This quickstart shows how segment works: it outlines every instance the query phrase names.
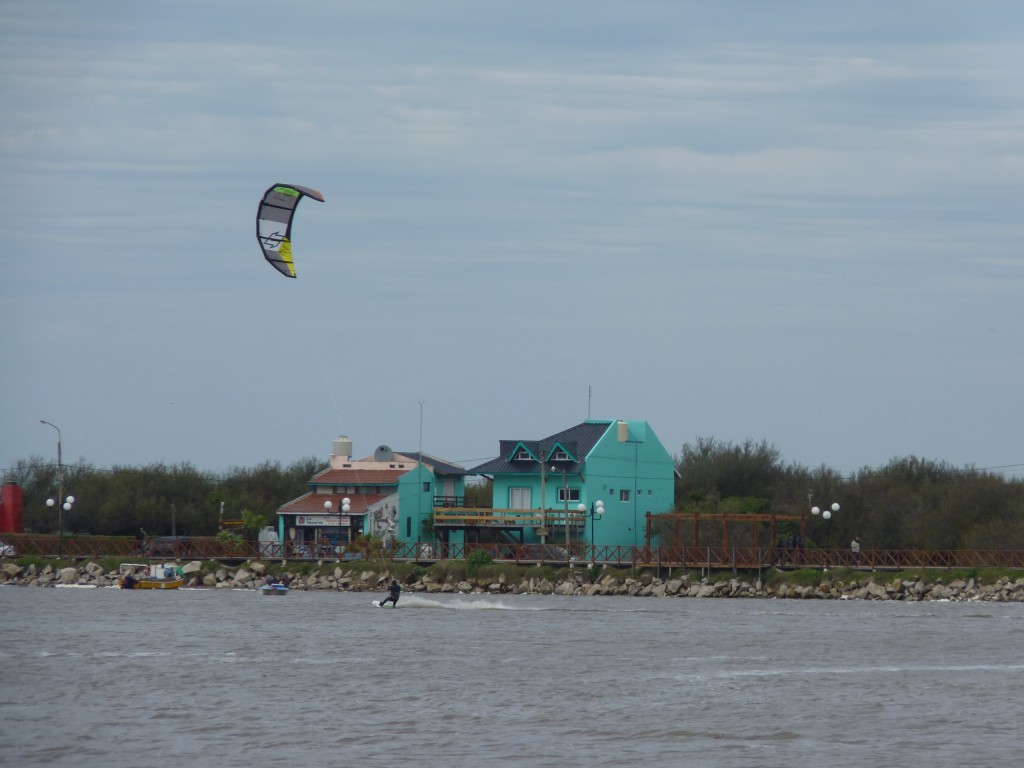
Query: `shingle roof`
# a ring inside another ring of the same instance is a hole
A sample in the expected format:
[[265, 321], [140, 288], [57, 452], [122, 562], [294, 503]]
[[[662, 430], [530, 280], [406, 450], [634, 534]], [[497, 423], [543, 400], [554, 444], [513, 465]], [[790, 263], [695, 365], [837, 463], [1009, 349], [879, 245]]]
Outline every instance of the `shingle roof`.
[[566, 471], [574, 475], [579, 472], [586, 457], [613, 422], [609, 421], [587, 421], [540, 440], [499, 440], [500, 456], [468, 470], [472, 474], [486, 475], [497, 474], [539, 474], [540, 464], [536, 461], [508, 461], [515, 448], [520, 444], [536, 456], [539, 454], [549, 461], [550, 452], [559, 445], [576, 458], [576, 462], [567, 462]]
[[316, 475], [309, 481], [311, 485], [397, 485], [399, 478], [408, 473], [410, 469], [353, 469], [349, 468], [343, 469], [333, 469], [329, 468]]
[[466, 468], [431, 455], [426, 453], [414, 452], [402, 452], [402, 455], [407, 456], [415, 461], [419, 461], [431, 467], [435, 474], [442, 475], [464, 475], [468, 473]]
[[365, 514], [369, 507], [387, 497], [390, 494], [365, 494], [361, 493], [341, 494], [308, 493], [285, 504], [278, 509], [278, 514], [296, 514], [307, 515], [320, 514], [327, 514], [323, 503], [328, 500], [332, 502], [331, 514], [340, 514], [343, 498], [350, 498], [350, 514]]

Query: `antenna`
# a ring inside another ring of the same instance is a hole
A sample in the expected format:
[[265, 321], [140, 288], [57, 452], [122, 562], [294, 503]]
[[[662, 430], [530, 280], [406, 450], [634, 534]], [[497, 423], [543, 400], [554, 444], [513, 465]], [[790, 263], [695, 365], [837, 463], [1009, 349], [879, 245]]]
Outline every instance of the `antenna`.
[[419, 446], [418, 451], [422, 460], [423, 429], [423, 407], [426, 401], [424, 400], [418, 401], [420, 410], [419, 419]]
[[588, 394], [587, 417], [588, 422], [591, 418], [591, 411], [592, 389], [592, 385], [588, 385]]

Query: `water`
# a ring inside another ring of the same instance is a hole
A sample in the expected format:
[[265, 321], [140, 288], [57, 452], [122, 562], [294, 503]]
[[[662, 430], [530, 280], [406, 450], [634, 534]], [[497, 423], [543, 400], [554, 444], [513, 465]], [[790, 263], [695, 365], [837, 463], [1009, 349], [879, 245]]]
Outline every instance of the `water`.
[[733, 768], [740, 766], [1018, 766], [1024, 745], [1024, 604], [843, 602], [404, 594], [398, 609], [372, 607], [373, 594], [294, 592], [283, 598], [229, 590], [136, 591], [0, 587], [0, 764], [25, 766], [396, 766], [618, 766], [636, 764]]

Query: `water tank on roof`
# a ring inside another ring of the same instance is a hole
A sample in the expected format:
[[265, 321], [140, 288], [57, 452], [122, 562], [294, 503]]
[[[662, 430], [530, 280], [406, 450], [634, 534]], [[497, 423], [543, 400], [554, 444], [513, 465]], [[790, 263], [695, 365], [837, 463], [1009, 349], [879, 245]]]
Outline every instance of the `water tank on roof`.
[[392, 460], [393, 456], [393, 451], [386, 445], [381, 445], [375, 450], [374, 457], [377, 462], [388, 462]]
[[343, 457], [352, 457], [353, 445], [350, 439], [346, 436], [339, 436], [334, 440], [332, 450], [332, 455]]

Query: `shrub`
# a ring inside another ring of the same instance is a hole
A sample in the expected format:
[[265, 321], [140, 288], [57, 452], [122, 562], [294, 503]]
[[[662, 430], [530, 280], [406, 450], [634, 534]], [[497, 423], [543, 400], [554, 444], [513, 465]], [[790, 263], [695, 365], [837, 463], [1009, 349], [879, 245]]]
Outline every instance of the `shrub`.
[[470, 553], [466, 559], [467, 572], [474, 573], [482, 567], [493, 564], [493, 559], [489, 553], [484, 550], [477, 549]]

